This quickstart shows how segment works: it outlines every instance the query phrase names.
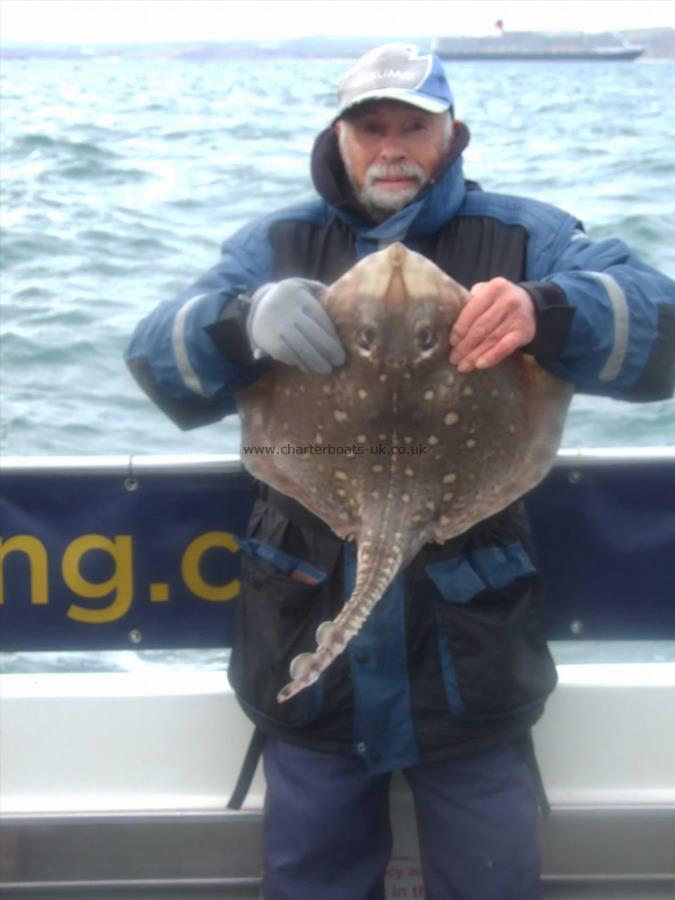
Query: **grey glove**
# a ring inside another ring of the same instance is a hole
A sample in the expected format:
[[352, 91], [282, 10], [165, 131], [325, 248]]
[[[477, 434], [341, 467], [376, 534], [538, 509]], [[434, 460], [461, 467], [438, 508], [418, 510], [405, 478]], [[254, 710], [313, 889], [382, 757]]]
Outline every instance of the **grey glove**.
[[281, 362], [299, 367], [303, 371], [325, 374], [345, 362], [345, 352], [331, 320], [316, 297], [326, 288], [319, 282], [300, 278], [289, 278], [276, 283], [267, 284], [258, 289], [253, 296], [247, 323], [247, 333], [255, 356], [259, 358], [266, 354]]

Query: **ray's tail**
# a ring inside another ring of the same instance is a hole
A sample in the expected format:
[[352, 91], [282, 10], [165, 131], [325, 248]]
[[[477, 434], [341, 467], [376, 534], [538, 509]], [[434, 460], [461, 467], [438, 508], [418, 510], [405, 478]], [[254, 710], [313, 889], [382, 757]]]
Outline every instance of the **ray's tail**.
[[371, 611], [402, 566], [403, 552], [399, 545], [393, 546], [381, 536], [376, 546], [366, 542], [358, 548], [356, 581], [353, 592], [335, 620], [322, 623], [317, 630], [316, 636], [318, 647], [315, 652], [301, 654], [292, 660], [290, 668], [291, 681], [277, 694], [277, 701], [281, 704], [316, 681], [320, 675], [346, 647], [349, 642], [360, 630]]

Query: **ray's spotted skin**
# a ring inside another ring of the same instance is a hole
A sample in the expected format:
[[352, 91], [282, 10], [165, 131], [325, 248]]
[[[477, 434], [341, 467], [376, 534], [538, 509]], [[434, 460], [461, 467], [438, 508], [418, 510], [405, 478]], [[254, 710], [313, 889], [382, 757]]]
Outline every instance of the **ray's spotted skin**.
[[[365, 258], [327, 289], [321, 299], [338, 331], [348, 356], [345, 365], [328, 375], [307, 374], [278, 362], [254, 385], [236, 395], [242, 419], [242, 442], [248, 446], [357, 447], [352, 453], [242, 456], [247, 468], [257, 478], [290, 496], [325, 521], [341, 539], [357, 541], [357, 573], [353, 593], [335, 620], [321, 624], [317, 632], [317, 650], [298, 655], [291, 664], [291, 682], [279, 691], [278, 702], [286, 701], [318, 678], [357, 632], [398, 571], [407, 565], [425, 543], [446, 541], [502, 509], [538, 483], [555, 460], [572, 387], [550, 375], [526, 354], [516, 353], [494, 367], [462, 376], [449, 362], [449, 333], [469, 294], [425, 257], [396, 244]], [[402, 450], [421, 446], [424, 452], [415, 455]]]

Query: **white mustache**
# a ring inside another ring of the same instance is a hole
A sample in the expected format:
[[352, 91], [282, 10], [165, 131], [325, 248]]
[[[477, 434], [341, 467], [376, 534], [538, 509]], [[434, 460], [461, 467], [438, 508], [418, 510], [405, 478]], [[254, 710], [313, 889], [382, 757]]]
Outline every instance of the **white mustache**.
[[426, 180], [426, 175], [422, 167], [411, 161], [392, 164], [378, 163], [374, 163], [367, 169], [364, 179], [364, 188], [372, 187], [378, 179], [388, 179], [413, 178], [422, 183]]

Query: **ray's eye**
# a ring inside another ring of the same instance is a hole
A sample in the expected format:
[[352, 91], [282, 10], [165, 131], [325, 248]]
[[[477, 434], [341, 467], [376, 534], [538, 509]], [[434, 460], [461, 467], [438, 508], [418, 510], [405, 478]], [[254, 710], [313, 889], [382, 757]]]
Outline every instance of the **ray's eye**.
[[356, 338], [356, 343], [359, 348], [366, 351], [372, 350], [376, 339], [376, 330], [371, 326], [364, 326], [358, 331]]
[[437, 342], [436, 336], [430, 327], [426, 325], [422, 325], [417, 328], [415, 337], [418, 349], [421, 351], [428, 351], [432, 349], [436, 346]]

